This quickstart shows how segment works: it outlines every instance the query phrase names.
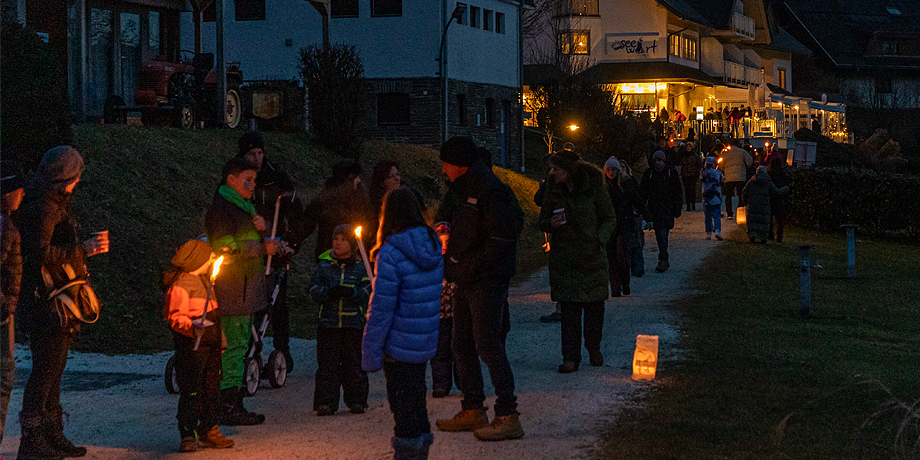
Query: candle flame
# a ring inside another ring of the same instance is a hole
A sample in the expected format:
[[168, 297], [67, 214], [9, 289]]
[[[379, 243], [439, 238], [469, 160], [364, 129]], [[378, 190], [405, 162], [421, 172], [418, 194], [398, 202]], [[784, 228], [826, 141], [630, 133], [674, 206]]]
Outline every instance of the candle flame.
[[222, 256], [216, 260], [213, 265], [213, 268], [211, 276], [211, 280], [213, 281], [216, 277], [219, 271], [220, 266], [224, 259], [224, 256]]
[[358, 239], [362, 238], [361, 237], [362, 226], [358, 226], [355, 230], [355, 234]]

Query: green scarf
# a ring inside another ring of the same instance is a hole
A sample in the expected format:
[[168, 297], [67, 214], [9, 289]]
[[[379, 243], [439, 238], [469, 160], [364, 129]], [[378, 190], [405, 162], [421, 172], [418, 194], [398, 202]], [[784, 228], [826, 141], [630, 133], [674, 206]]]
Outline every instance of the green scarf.
[[245, 211], [254, 217], [256, 214], [254, 205], [251, 201], [243, 199], [243, 197], [234, 189], [227, 185], [221, 185], [218, 190], [219, 194], [228, 201]]

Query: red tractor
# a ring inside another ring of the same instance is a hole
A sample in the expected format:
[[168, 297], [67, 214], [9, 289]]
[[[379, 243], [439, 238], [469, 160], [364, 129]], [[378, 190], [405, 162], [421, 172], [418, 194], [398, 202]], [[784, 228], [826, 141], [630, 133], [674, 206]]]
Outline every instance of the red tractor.
[[135, 106], [126, 106], [121, 97], [112, 95], [105, 104], [105, 122], [126, 122], [127, 112], [140, 112], [144, 125], [168, 123], [183, 129], [192, 128], [198, 121], [214, 127], [222, 123], [231, 128], [236, 128], [242, 121], [242, 105], [241, 88], [243, 81], [238, 62], [229, 63], [226, 72], [227, 83], [226, 110], [222, 121], [218, 116], [217, 80], [214, 65], [214, 55], [210, 53], [195, 54], [183, 50], [182, 54], [191, 58], [181, 59], [179, 63], [168, 62], [162, 55], [142, 64], [139, 70], [134, 96]]

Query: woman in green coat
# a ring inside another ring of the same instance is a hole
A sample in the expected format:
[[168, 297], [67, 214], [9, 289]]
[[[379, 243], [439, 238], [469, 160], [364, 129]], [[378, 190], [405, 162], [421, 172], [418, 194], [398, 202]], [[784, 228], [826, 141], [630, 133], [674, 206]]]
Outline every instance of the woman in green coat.
[[788, 193], [788, 186], [778, 188], [773, 184], [765, 166], [760, 166], [755, 174], [745, 186], [742, 192], [743, 199], [746, 204], [747, 230], [750, 242], [753, 243], [759, 241], [766, 244], [771, 220], [771, 197], [783, 196]]
[[539, 223], [542, 230], [551, 235], [548, 259], [552, 300], [561, 303], [561, 336], [563, 363], [559, 367], [560, 374], [577, 371], [581, 358], [582, 312], [584, 310], [584, 340], [592, 366], [601, 366], [604, 360], [600, 350], [604, 317], [604, 302], [608, 297], [608, 266], [605, 247], [616, 224], [616, 219], [611, 203], [604, 187], [603, 174], [599, 169], [585, 162], [574, 151], [566, 150], [546, 158], [549, 170], [545, 195], [542, 204]]

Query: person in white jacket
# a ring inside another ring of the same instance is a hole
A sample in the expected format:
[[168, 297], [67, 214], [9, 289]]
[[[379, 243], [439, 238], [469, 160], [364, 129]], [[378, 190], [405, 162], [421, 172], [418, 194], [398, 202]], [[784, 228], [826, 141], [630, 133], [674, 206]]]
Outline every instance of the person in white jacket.
[[722, 160], [719, 166], [725, 177], [725, 182], [723, 190], [726, 214], [727, 219], [733, 219], [733, 204], [732, 197], [736, 195], [739, 197], [739, 201], [738, 206], [743, 206], [743, 199], [741, 196], [741, 192], [747, 180], [747, 172], [753, 162], [752, 155], [742, 148], [739, 139], [733, 139], [722, 152]]

